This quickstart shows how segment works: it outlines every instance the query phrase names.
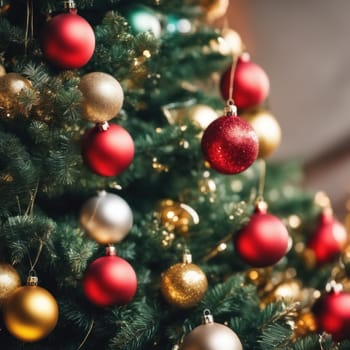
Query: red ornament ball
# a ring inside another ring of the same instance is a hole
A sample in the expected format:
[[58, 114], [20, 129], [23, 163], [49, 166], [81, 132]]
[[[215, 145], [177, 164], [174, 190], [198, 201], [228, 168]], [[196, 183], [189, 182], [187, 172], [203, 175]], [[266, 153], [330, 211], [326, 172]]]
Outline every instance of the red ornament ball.
[[104, 307], [116, 305], [124, 305], [131, 302], [137, 290], [137, 277], [135, 272], [131, 265], [126, 260], [114, 255], [106, 255], [95, 260], [90, 264], [83, 278], [83, 287], [84, 293], [88, 300], [97, 306]]
[[314, 313], [317, 326], [319, 332], [326, 332], [332, 335], [333, 339], [336, 341], [341, 341], [345, 339], [350, 339], [350, 293], [343, 291], [337, 292], [332, 290], [332, 292], [325, 294], [318, 299], [312, 308], [312, 312]]
[[98, 125], [87, 130], [83, 139], [82, 151], [84, 160], [87, 166], [95, 173], [102, 176], [116, 176], [128, 168], [132, 161], [134, 156], [134, 143], [132, 138], [128, 132], [122, 127], [116, 124], [109, 124], [107, 130], [102, 130], [100, 126]]
[[95, 37], [93, 29], [85, 19], [72, 11], [72, 12], [60, 14], [54, 17], [46, 24], [42, 44], [45, 57], [50, 63], [59, 68], [64, 69], [73, 69], [82, 67], [88, 62], [94, 53], [95, 45]]
[[345, 228], [331, 213], [325, 212], [321, 214], [319, 223], [316, 229], [307, 245], [307, 246], [314, 254], [315, 259], [318, 264], [324, 264], [332, 261], [336, 259], [340, 254], [345, 246], [347, 242], [347, 233]]
[[270, 89], [270, 85], [268, 77], [263, 69], [256, 64], [250, 61], [248, 56], [243, 55], [238, 60], [234, 71], [233, 88], [232, 96], [230, 96], [230, 88], [231, 66], [225, 71], [221, 78], [220, 85], [221, 96], [226, 100], [230, 99], [232, 97], [238, 109], [245, 109], [257, 106], [263, 102], [267, 98]]
[[259, 143], [257, 135], [252, 127], [248, 122], [241, 118], [236, 116], [222, 116], [212, 122], [206, 129], [202, 137], [201, 143], [202, 151], [206, 160], [207, 160], [212, 168], [220, 173], [227, 174], [236, 174], [244, 171], [255, 161], [258, 155]]
[[273, 215], [267, 213], [265, 209], [261, 209], [257, 207], [247, 224], [234, 236], [234, 246], [240, 258], [248, 264], [254, 267], [266, 267], [277, 263], [287, 252], [289, 244], [289, 237], [287, 229], [280, 219]]

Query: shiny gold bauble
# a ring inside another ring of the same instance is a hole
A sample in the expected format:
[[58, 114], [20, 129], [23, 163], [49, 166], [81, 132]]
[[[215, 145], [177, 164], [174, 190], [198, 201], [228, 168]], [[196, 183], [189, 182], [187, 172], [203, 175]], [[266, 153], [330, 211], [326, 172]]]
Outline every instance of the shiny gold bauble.
[[218, 118], [218, 114], [214, 109], [209, 106], [201, 104], [200, 104], [193, 106], [189, 111], [189, 117], [188, 117], [193, 123], [195, 125], [199, 127], [203, 130], [205, 130], [211, 122]]
[[5, 75], [6, 73], [6, 71], [3, 65], [0, 64], [0, 77]]
[[299, 301], [302, 295], [302, 286], [301, 282], [295, 279], [289, 279], [291, 280], [284, 281], [279, 284], [262, 300], [265, 305], [271, 302], [282, 301], [288, 303]]
[[6, 327], [11, 334], [17, 338], [25, 342], [35, 342], [48, 335], [55, 328], [58, 318], [58, 306], [56, 301], [52, 295], [46, 290], [38, 286], [24, 286], [17, 289], [7, 300], [4, 305], [4, 309], [3, 316]]
[[199, 222], [198, 215], [194, 209], [188, 205], [181, 203], [176, 202], [170, 199], [163, 199], [158, 205], [156, 214], [162, 225], [169, 231], [175, 231], [182, 235], [187, 235], [191, 224], [195, 224]]
[[168, 105], [163, 107], [163, 111], [167, 119], [170, 124], [182, 125], [190, 122], [201, 129], [205, 130], [209, 124], [213, 121], [218, 118], [218, 113], [211, 107], [207, 105], [201, 104], [194, 105], [177, 106]]
[[206, 275], [199, 267], [188, 260], [171, 266], [162, 276], [161, 283], [161, 291], [164, 298], [170, 304], [184, 309], [193, 307], [201, 301], [207, 290], [208, 285]]
[[294, 333], [296, 337], [300, 337], [305, 336], [311, 333], [316, 332], [317, 328], [317, 323], [315, 317], [313, 313], [309, 311], [302, 311], [297, 317], [295, 321]]
[[31, 82], [27, 79], [19, 74], [15, 73], [8, 73], [0, 77], [0, 106], [7, 112], [13, 110], [17, 111], [19, 109], [19, 105], [17, 99], [19, 93], [24, 89], [28, 89], [32, 88]]
[[204, 323], [201, 325], [195, 328], [189, 333], [185, 336], [182, 344], [180, 348], [182, 350], [243, 350], [242, 344], [239, 338], [235, 332], [225, 325], [214, 322], [212, 315], [206, 314], [204, 318]]
[[6, 263], [0, 263], [0, 307], [4, 302], [21, 284], [21, 280], [19, 275], [15, 269], [10, 264]]
[[211, 39], [210, 44], [211, 49], [223, 55], [227, 55], [240, 56], [245, 49], [244, 45], [240, 36], [237, 32], [229, 28], [224, 28], [221, 33], [221, 35], [216, 39]]
[[115, 117], [120, 111], [122, 107], [124, 99], [124, 94], [120, 83], [111, 75], [101, 72], [94, 72], [84, 75], [81, 79], [79, 85], [79, 89], [82, 93], [83, 97], [82, 106], [82, 114], [83, 118], [91, 122], [98, 123], [102, 123]]
[[19, 74], [15, 73], [8, 73], [1, 76], [0, 81], [0, 94], [5, 95], [9, 98], [13, 98], [20, 93], [22, 89], [31, 88], [32, 88], [32, 85], [30, 81], [24, 77]]
[[259, 151], [258, 158], [265, 158], [272, 154], [276, 150], [280, 144], [281, 138], [281, 129], [275, 117], [267, 110], [262, 109], [258, 110], [254, 110], [245, 112], [239, 115], [250, 123], [257, 135], [259, 140]]
[[229, 4], [229, 0], [202, 0], [198, 3], [204, 8], [208, 22], [212, 22], [220, 18], [226, 14]]

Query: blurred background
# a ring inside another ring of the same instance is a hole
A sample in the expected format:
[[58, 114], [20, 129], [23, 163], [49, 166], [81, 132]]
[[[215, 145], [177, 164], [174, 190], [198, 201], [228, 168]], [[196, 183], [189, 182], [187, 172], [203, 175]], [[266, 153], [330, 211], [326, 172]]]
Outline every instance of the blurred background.
[[253, 61], [261, 66], [267, 73], [270, 79], [271, 89], [269, 104], [282, 129], [282, 139], [280, 147], [269, 159], [274, 161], [301, 160], [305, 167], [305, 186], [313, 190], [325, 191], [331, 200], [336, 214], [341, 220], [350, 208], [346, 208], [350, 195], [350, 74], [349, 70], [350, 60], [350, 23], [349, 19], [350, 1], [346, 0], [327, 1], [323, 0], [295, 0], [291, 1], [269, 0], [230, 0], [227, 15], [220, 19], [222, 25], [227, 21], [229, 27], [239, 33]]

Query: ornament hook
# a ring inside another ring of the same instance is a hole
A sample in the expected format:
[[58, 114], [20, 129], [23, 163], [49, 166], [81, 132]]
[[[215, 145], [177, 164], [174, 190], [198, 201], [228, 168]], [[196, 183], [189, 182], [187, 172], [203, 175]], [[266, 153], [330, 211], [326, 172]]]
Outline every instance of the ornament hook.
[[64, 6], [64, 8], [67, 9], [74, 9], [76, 8], [76, 4], [75, 4], [74, 0], [65, 0], [64, 2], [63, 0]]
[[214, 323], [214, 319], [212, 314], [211, 313], [209, 309], [205, 309], [203, 312], [203, 324], [207, 324]]

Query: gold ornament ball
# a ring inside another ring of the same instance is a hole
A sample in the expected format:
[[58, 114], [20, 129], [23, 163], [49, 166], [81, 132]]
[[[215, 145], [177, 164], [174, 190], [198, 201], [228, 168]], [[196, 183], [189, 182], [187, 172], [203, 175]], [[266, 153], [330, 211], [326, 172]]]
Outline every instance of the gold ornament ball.
[[276, 150], [280, 144], [281, 140], [281, 129], [275, 117], [267, 110], [263, 109], [259, 110], [248, 111], [239, 115], [251, 124], [257, 135], [259, 140], [259, 151], [258, 158], [265, 158], [272, 154]]
[[16, 97], [21, 91], [23, 89], [28, 89], [32, 88], [32, 85], [30, 81], [24, 77], [19, 74], [15, 73], [8, 73], [0, 77], [0, 91], [1, 95], [4, 95], [10, 98]]
[[6, 73], [6, 71], [3, 65], [0, 64], [0, 77], [5, 75]]
[[161, 292], [166, 301], [172, 305], [176, 306], [183, 309], [190, 308], [194, 306], [202, 300], [207, 290], [208, 285], [206, 275], [197, 265], [190, 263], [178, 263], [171, 266], [163, 275], [161, 281]]
[[301, 282], [295, 279], [289, 279], [291, 280], [284, 281], [277, 285], [262, 301], [265, 305], [271, 302], [280, 301], [289, 303], [294, 302], [301, 301], [302, 293], [302, 286]]
[[17, 100], [18, 94], [24, 89], [31, 89], [32, 85], [30, 81], [24, 77], [19, 74], [15, 73], [8, 73], [0, 77], [0, 104], [6, 112], [10, 111], [11, 109], [15, 109], [15, 110], [19, 108], [19, 104]]
[[200, 0], [200, 5], [205, 9], [206, 17], [208, 21], [208, 22], [212, 22], [220, 18], [226, 14], [229, 4], [229, 0]]
[[244, 45], [240, 36], [237, 32], [229, 28], [224, 28], [222, 31], [220, 36], [216, 39], [212, 39], [210, 42], [210, 46], [214, 51], [218, 52], [223, 55], [227, 55], [240, 56], [245, 49]]
[[188, 234], [190, 225], [198, 222], [198, 214], [189, 206], [185, 204], [176, 202], [170, 199], [164, 199], [158, 204], [157, 213], [159, 219], [162, 225], [169, 231], [175, 231], [180, 234], [185, 236]]
[[35, 342], [47, 336], [55, 327], [58, 319], [58, 306], [56, 301], [52, 295], [46, 290], [38, 286], [24, 286], [19, 288], [9, 297], [4, 305], [4, 309], [3, 316], [6, 327], [11, 334], [17, 338], [25, 342]]
[[82, 106], [82, 114], [83, 118], [91, 122], [98, 123], [102, 123], [115, 117], [120, 111], [122, 107], [124, 99], [124, 95], [123, 90], [119, 82], [112, 76], [106, 73], [100, 72], [93, 72], [87, 74], [82, 77], [79, 84], [79, 88], [83, 95]]
[[302, 311], [297, 317], [295, 321], [294, 333], [296, 337], [301, 337], [313, 333], [317, 331], [317, 323], [315, 317], [313, 313], [309, 311]]
[[217, 113], [214, 109], [209, 106], [201, 104], [197, 105], [196, 105], [190, 109], [189, 114], [189, 118], [193, 123], [195, 125], [199, 127], [203, 130], [205, 130], [211, 122], [218, 118], [218, 114]]
[[189, 122], [193, 123], [196, 126], [203, 130], [205, 130], [209, 124], [213, 121], [218, 118], [218, 113], [211, 107], [207, 105], [201, 104], [195, 104], [197, 105], [185, 106], [175, 106], [170, 107], [170, 105], [163, 107], [163, 112], [169, 123], [172, 124], [182, 125]]
[[0, 263], [0, 307], [9, 296], [19, 287], [21, 286], [21, 280], [19, 275], [15, 269], [10, 264], [6, 263]]

